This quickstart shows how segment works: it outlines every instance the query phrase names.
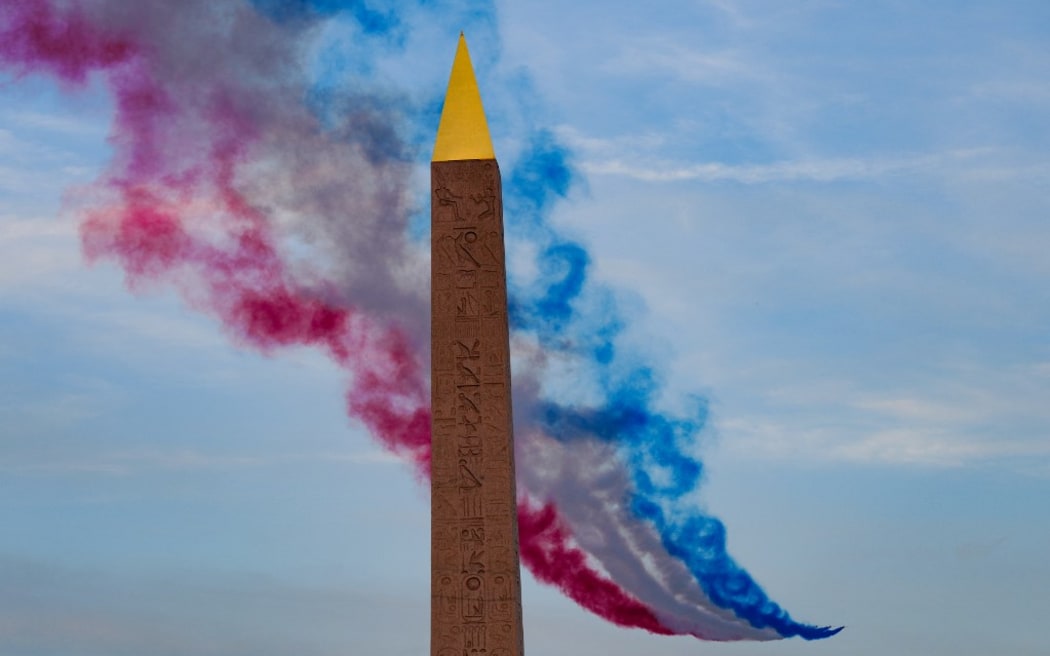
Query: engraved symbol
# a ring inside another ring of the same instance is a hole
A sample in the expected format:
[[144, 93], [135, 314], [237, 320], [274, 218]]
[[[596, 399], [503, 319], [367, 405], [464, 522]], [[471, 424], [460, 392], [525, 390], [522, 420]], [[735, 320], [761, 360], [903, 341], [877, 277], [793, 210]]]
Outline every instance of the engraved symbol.
[[481, 574], [485, 572], [485, 568], [484, 564], [480, 559], [484, 557], [484, 552], [471, 551], [470, 555], [462, 569], [462, 573], [477, 574]]
[[482, 454], [482, 450], [480, 446], [476, 445], [468, 445], [464, 446], [459, 446], [457, 453], [460, 458], [479, 458]]
[[460, 488], [468, 488], [479, 487], [481, 486], [481, 482], [477, 476], [467, 467], [467, 462], [464, 458], [459, 461], [460, 467]]
[[[484, 604], [479, 593], [475, 589], [472, 596], [464, 599], [463, 611], [462, 615], [464, 619], [471, 620], [480, 620], [484, 618]], [[474, 578], [479, 588], [481, 583], [479, 579]]]
[[452, 212], [455, 221], [462, 221], [459, 212], [459, 202], [463, 198], [454, 194], [448, 189], [443, 187], [439, 187], [433, 191], [438, 200], [439, 207], [444, 208], [450, 208]]
[[454, 327], [454, 333], [461, 339], [475, 339], [479, 337], [480, 323], [477, 318], [470, 318], [456, 317]]
[[482, 506], [480, 488], [467, 488], [461, 490], [462, 496], [462, 517], [466, 519], [482, 518]]
[[445, 576], [440, 579], [440, 590], [436, 591], [436, 597], [435, 601], [437, 605], [436, 610], [443, 615], [454, 616], [457, 610], [457, 601], [453, 586], [453, 581], [451, 577]]
[[480, 378], [477, 371], [471, 369], [469, 360], [462, 359], [457, 362], [458, 381], [456, 381], [457, 387], [475, 387], [481, 384]]
[[473, 294], [468, 292], [461, 295], [457, 305], [456, 312], [458, 316], [478, 316], [479, 312], [479, 305], [478, 301]]
[[477, 272], [472, 270], [456, 270], [456, 287], [459, 289], [472, 289], [476, 287], [477, 281]]
[[480, 340], [475, 339], [472, 345], [468, 347], [463, 341], [456, 340], [454, 344], [460, 351], [455, 355], [457, 359], [476, 359], [480, 358], [479, 345], [480, 347]]
[[466, 579], [465, 585], [469, 591], [476, 591], [481, 588], [482, 583], [480, 578], [474, 576]]
[[[473, 411], [474, 417], [472, 418], [464, 417], [464, 422], [470, 424], [476, 424], [480, 419], [480, 410], [475, 402], [472, 400], [465, 394], [461, 392], [458, 396], [459, 400], [464, 404], [460, 407], [466, 412]], [[477, 392], [474, 392], [476, 398]]]
[[464, 642], [464, 646], [468, 654], [486, 654], [486, 639], [486, 629], [485, 625], [470, 625], [465, 627]]
[[485, 234], [482, 240], [482, 256], [486, 264], [494, 267], [498, 267], [503, 259], [503, 245], [499, 233], [492, 231]]
[[447, 235], [439, 239], [437, 246], [438, 263], [445, 266], [442, 268], [449, 268], [455, 265], [456, 261], [456, 244], [455, 239], [451, 236]]
[[496, 290], [490, 289], [483, 290], [483, 298], [482, 305], [483, 313], [487, 316], [496, 316], [502, 313], [504, 305], [502, 301], [502, 295]]
[[495, 209], [495, 195], [492, 189], [488, 188], [485, 193], [471, 195], [472, 200], [477, 204], [486, 206], [476, 217], [480, 220], [487, 219], [494, 215]]
[[498, 614], [505, 615], [512, 610], [511, 600], [513, 599], [511, 588], [505, 577], [500, 576], [495, 578], [495, 594], [493, 595], [497, 601], [494, 611]]
[[470, 245], [477, 241], [477, 235], [473, 232], [468, 232], [460, 235], [456, 238], [456, 242], [459, 264], [471, 264], [476, 268], [480, 267], [480, 264], [471, 251]]

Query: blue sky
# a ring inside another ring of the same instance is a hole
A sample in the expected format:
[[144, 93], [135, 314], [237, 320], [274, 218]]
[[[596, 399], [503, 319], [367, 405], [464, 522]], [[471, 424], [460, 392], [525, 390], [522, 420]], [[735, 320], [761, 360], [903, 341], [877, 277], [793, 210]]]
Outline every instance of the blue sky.
[[[708, 474], [698, 502], [726, 521], [731, 551], [775, 599], [803, 621], [848, 625], [831, 641], [712, 645], [621, 630], [590, 617], [550, 590], [526, 582], [526, 643], [530, 652], [554, 654], [685, 654], [701, 650], [735, 654], [1043, 654], [1050, 644], [1041, 630], [1050, 580], [1050, 292], [1048, 180], [1050, 176], [1050, 7], [1038, 2], [712, 2], [496, 4], [495, 25], [479, 25], [465, 3], [445, 21], [407, 16], [411, 31], [371, 75], [426, 98], [444, 86], [458, 30], [466, 28], [501, 163], [514, 160], [524, 125], [547, 127], [572, 150], [579, 182], [554, 212], [553, 223], [588, 246], [597, 280], [612, 285], [635, 317], [626, 338], [660, 362], [673, 394], [700, 391], [711, 399], [711, 426], [701, 447]], [[67, 96], [41, 78], [0, 83], [0, 551], [0, 652], [23, 655], [420, 653], [426, 649], [428, 500], [406, 467], [388, 457], [344, 415], [342, 374], [305, 349], [265, 357], [237, 348], [211, 319], [192, 312], [165, 286], [128, 293], [116, 266], [83, 263], [72, 206], [108, 160], [109, 100], [96, 85]], [[345, 37], [336, 23], [321, 39]]]

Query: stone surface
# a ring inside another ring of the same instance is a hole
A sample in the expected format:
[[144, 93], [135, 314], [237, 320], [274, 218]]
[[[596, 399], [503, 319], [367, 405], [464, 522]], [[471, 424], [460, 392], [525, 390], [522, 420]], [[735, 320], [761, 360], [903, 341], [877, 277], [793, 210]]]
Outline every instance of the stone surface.
[[523, 644], [511, 405], [509, 339], [500, 173], [495, 159], [436, 162], [431, 163], [432, 201], [432, 585], [431, 656], [522, 656]]

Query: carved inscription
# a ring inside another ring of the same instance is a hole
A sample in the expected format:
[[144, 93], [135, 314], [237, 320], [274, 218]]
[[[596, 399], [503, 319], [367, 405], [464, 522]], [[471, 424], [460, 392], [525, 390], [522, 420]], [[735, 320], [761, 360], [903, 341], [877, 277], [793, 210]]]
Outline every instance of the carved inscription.
[[432, 195], [432, 593], [431, 656], [519, 656], [523, 655], [518, 545], [510, 397], [509, 341], [500, 173], [495, 160], [468, 160], [431, 163]]

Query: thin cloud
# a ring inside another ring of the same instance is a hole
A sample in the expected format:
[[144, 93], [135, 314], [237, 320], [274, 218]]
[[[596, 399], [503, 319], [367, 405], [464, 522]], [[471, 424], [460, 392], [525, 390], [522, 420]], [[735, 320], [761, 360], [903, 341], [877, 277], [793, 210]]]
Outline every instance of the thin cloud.
[[632, 158], [623, 157], [584, 160], [580, 165], [588, 174], [618, 176], [649, 182], [670, 182], [691, 181], [714, 182], [736, 182], [746, 184], [761, 184], [781, 182], [811, 182], [824, 183], [854, 180], [870, 180], [919, 171], [933, 172], [945, 169], [948, 164], [972, 158], [981, 151], [967, 150], [938, 154], [905, 156], [893, 158], [837, 158], [789, 160], [764, 164], [728, 164], [720, 162], [685, 163], [667, 162], [646, 163]]
[[[1046, 406], [1047, 382], [1043, 363], [1003, 369], [971, 363], [939, 366], [936, 374], [909, 388], [880, 392], [862, 388], [862, 380], [795, 381], [760, 392], [767, 402], [746, 417], [718, 417], [718, 406], [715, 418], [726, 449], [747, 458], [802, 459], [812, 462], [845, 462], [883, 466], [978, 467], [994, 463], [1025, 474], [1050, 468], [1050, 410]], [[796, 363], [787, 375], [804, 376], [804, 367]]]
[[901, 429], [875, 432], [855, 442], [840, 445], [833, 449], [833, 456], [840, 459], [865, 463], [876, 463], [931, 466], [936, 467], [958, 467], [980, 463], [993, 459], [1040, 457], [1050, 456], [1050, 444], [1037, 442], [1016, 440], [975, 440], [948, 433]]
[[726, 451], [748, 458], [787, 460], [799, 459], [814, 462], [894, 466], [916, 466], [938, 468], [958, 468], [984, 465], [991, 461], [1014, 461], [1013, 468], [1019, 470], [1033, 467], [1032, 459], [1050, 459], [1050, 443], [1038, 440], [981, 439], [944, 430], [916, 427], [894, 428], [865, 432], [846, 426], [801, 427], [802, 423], [770, 417], [722, 421], [720, 431]]
[[219, 454], [187, 449], [172, 450], [145, 450], [117, 452], [73, 458], [46, 460], [36, 456], [20, 461], [12, 456], [0, 462], [0, 472], [28, 476], [62, 476], [85, 475], [118, 476], [143, 475], [160, 471], [234, 470], [277, 467], [306, 464], [329, 464], [363, 466], [404, 465], [403, 461], [392, 454], [378, 450], [341, 452], [271, 453], [233, 453]]
[[[13, 293], [24, 293], [26, 289], [57, 284], [68, 284], [67, 280], [83, 268], [75, 226], [71, 221], [57, 220], [53, 218], [24, 218], [0, 215], [0, 289]], [[4, 175], [0, 169], [0, 179]]]
[[79, 114], [75, 116], [36, 111], [20, 110], [0, 113], [0, 121], [12, 124], [22, 128], [35, 129], [53, 133], [57, 136], [87, 137], [99, 139], [103, 139], [106, 134], [105, 122], [96, 120], [85, 121]]
[[706, 52], [674, 44], [659, 43], [653, 40], [628, 45], [618, 57], [611, 60], [605, 67], [609, 71], [649, 76], [664, 73], [686, 82], [712, 84], [722, 82], [735, 83], [744, 78], [756, 77], [757, 71], [754, 64], [745, 60], [740, 53], [733, 51], [720, 51]]

